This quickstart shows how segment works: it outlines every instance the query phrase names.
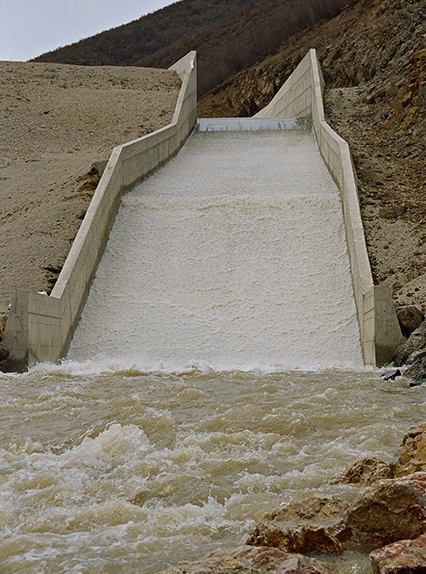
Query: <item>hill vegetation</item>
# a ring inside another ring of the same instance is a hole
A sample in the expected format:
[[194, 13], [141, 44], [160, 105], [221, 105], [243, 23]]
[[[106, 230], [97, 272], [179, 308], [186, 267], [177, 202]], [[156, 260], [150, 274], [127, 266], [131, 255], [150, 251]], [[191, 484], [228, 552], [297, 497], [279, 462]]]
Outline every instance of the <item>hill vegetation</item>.
[[104, 32], [40, 56], [33, 61], [85, 65], [111, 65], [167, 68], [190, 50], [198, 50], [199, 94], [203, 94], [276, 50], [280, 44], [296, 33], [305, 30], [321, 20], [334, 17], [346, 6], [354, 4], [358, 0], [231, 0], [182, 0], [130, 23]]

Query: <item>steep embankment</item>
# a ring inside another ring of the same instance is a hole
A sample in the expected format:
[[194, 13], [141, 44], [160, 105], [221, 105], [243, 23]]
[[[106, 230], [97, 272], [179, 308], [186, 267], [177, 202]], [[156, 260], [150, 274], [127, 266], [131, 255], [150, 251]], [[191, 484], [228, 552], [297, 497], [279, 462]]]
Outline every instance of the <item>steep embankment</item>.
[[199, 104], [199, 117], [217, 116], [252, 115], [270, 100], [309, 48], [317, 49], [328, 88], [325, 95], [325, 107], [329, 122], [350, 144], [359, 179], [359, 195], [370, 259], [376, 284], [385, 283], [391, 286], [397, 305], [426, 304], [426, 149], [426, 6], [423, 0], [363, 0], [329, 21], [318, 25], [305, 34], [296, 35], [275, 54], [240, 74], [204, 97]]

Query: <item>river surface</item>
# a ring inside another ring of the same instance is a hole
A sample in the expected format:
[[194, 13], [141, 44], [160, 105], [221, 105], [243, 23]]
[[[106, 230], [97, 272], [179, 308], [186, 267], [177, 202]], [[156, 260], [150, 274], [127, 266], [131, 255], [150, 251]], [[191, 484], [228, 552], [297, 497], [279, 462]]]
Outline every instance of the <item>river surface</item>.
[[182, 559], [196, 559], [215, 548], [243, 543], [256, 521], [281, 503], [317, 495], [336, 494], [351, 500], [359, 493], [354, 486], [330, 485], [328, 481], [353, 461], [369, 454], [391, 460], [396, 456], [403, 434], [414, 424], [424, 421], [425, 388], [409, 388], [406, 381], [383, 382], [376, 371], [264, 372], [222, 372], [191, 370], [184, 372], [141, 372], [135, 368], [121, 369], [116, 363], [67, 362], [60, 366], [39, 365], [26, 374], [12, 375], [0, 374], [2, 397], [0, 424], [0, 572], [5, 573], [76, 573], [153, 574]]

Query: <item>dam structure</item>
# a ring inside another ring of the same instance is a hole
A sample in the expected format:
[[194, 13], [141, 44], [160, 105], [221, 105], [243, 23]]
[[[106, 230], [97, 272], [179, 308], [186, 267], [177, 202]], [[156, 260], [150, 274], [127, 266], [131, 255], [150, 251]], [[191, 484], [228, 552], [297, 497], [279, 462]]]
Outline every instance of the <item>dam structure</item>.
[[[109, 572], [152, 574], [188, 570], [188, 563], [217, 550], [225, 557], [243, 544], [266, 514], [276, 515], [290, 503], [302, 509], [308, 499], [340, 501], [343, 508], [357, 500], [364, 486], [336, 480], [358, 461], [371, 457], [391, 463], [400, 449], [401, 437], [424, 420], [425, 388], [381, 381], [374, 366], [385, 362], [397, 341], [398, 328], [390, 294], [372, 283], [356, 192], [355, 178], [347, 144], [325, 123], [321, 110], [321, 79], [314, 51], [310, 51], [271, 103], [253, 119], [196, 119], [196, 55], [192, 52], [175, 65], [183, 83], [173, 122], [159, 131], [114, 149], [52, 294], [16, 292], [7, 323], [7, 343], [15, 358], [33, 367], [21, 373], [0, 373], [3, 412], [0, 421], [0, 465], [2, 469], [2, 515], [0, 559], [4, 572], [36, 573]], [[371, 572], [370, 553], [351, 551], [332, 558], [337, 572]], [[285, 554], [274, 563], [283, 572], [289, 563]]]
[[294, 369], [351, 365], [359, 368], [363, 363], [339, 191], [321, 158], [312, 132], [302, 128], [293, 120], [198, 120], [194, 133], [177, 156], [153, 175], [124, 196], [109, 240], [67, 357], [81, 361], [93, 358], [130, 361], [142, 368], [180, 369], [196, 365], [222, 370], [265, 368]]
[[389, 288], [373, 285], [359, 209], [355, 174], [348, 146], [325, 122], [322, 99], [323, 80], [315, 51], [311, 49], [270, 103], [253, 118], [197, 119], [196, 114], [196, 55], [193, 51], [172, 66], [183, 82], [171, 125], [114, 149], [56, 284], [49, 297], [39, 293], [15, 292], [5, 330], [5, 341], [15, 362], [31, 366], [43, 362], [56, 362], [65, 357], [80, 360], [94, 358], [130, 361], [143, 368], [182, 368], [186, 365], [205, 365], [219, 369], [277, 368], [282, 369], [372, 365], [378, 367], [389, 361], [402, 338]]

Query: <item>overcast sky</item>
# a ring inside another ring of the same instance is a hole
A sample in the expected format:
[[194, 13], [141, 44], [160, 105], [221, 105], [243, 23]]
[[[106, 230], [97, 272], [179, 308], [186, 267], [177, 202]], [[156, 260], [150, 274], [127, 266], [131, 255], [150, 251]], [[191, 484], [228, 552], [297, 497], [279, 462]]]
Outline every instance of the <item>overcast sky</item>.
[[139, 18], [141, 16], [170, 4], [174, 0], [0, 0], [0, 60], [8, 60], [25, 61], [43, 53]]

